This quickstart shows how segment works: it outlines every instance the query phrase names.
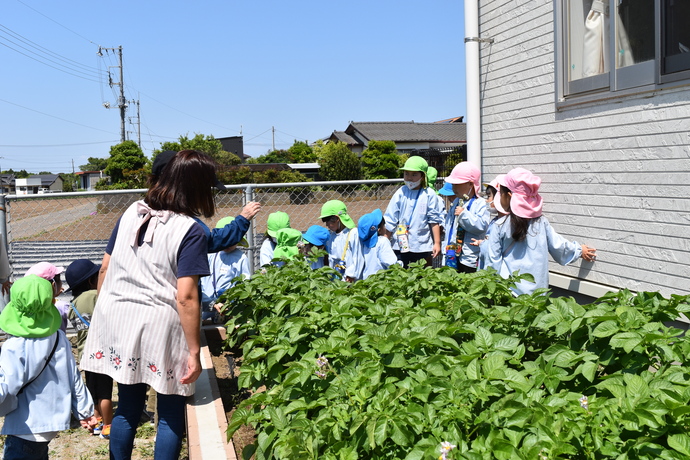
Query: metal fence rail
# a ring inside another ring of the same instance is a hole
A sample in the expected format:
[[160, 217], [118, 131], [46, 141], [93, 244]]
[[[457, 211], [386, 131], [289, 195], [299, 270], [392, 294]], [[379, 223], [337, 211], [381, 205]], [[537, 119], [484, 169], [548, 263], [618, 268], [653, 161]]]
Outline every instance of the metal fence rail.
[[[0, 196], [0, 230], [8, 244], [8, 253], [15, 278], [23, 275], [30, 266], [42, 260], [65, 266], [75, 259], [84, 258], [100, 263], [108, 239], [118, 219], [131, 204], [144, 196], [146, 189], [134, 190], [46, 194], [47, 195]], [[237, 216], [246, 202], [257, 201], [262, 204], [262, 210], [253, 220], [247, 235], [250, 264], [254, 269], [258, 268], [259, 249], [263, 241], [268, 214], [282, 210], [290, 215], [292, 227], [304, 232], [310, 225], [323, 225], [319, 217], [322, 204], [330, 200], [339, 199], [347, 205], [350, 216], [356, 221], [363, 215], [377, 208], [385, 210], [394, 192], [400, 187], [401, 179], [386, 180], [229, 185], [228, 192], [216, 194], [216, 215], [211, 219], [203, 219], [211, 229], [219, 219], [228, 216]]]

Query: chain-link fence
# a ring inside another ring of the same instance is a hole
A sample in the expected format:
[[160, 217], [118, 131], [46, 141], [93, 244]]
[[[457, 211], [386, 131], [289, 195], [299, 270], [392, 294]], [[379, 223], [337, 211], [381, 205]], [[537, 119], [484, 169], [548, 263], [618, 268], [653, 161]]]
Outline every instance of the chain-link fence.
[[[23, 275], [29, 267], [38, 262], [45, 261], [64, 266], [79, 258], [87, 258], [99, 264], [109, 237], [118, 219], [131, 204], [144, 196], [146, 190], [127, 190], [123, 191], [112, 191], [16, 196], [5, 196], [5, 207], [0, 204], [0, 215], [0, 231], [7, 237], [10, 262], [15, 277]], [[350, 216], [356, 221], [363, 215], [378, 208], [384, 211], [394, 193], [400, 187], [401, 179], [367, 181], [317, 182], [282, 184], [252, 184], [228, 186], [228, 192], [216, 194], [216, 214], [213, 218], [203, 220], [212, 229], [218, 220], [227, 216], [237, 216], [248, 201], [259, 201], [262, 205], [262, 210], [254, 219], [247, 235], [250, 246], [248, 250], [254, 269], [258, 267], [259, 249], [263, 241], [268, 215], [276, 211], [285, 211], [291, 217], [291, 227], [304, 232], [310, 225], [324, 225], [319, 218], [321, 207], [325, 202], [335, 199], [341, 200], [347, 205]]]

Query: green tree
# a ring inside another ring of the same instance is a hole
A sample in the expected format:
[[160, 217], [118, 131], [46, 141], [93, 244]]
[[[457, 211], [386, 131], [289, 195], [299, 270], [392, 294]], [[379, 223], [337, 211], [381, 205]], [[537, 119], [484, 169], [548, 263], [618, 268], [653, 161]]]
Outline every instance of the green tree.
[[141, 170], [149, 163], [141, 149], [134, 141], [129, 140], [111, 147], [110, 152], [110, 157], [108, 160], [107, 165], [104, 171], [110, 178], [111, 185], [116, 185], [131, 180], [125, 172], [129, 172]]
[[177, 142], [163, 142], [159, 150], [154, 150], [152, 157], [152, 161], [159, 152], [167, 150], [175, 151], [188, 150], [197, 150], [208, 154], [220, 165], [236, 165], [241, 163], [240, 158], [233, 153], [222, 150], [222, 143], [211, 135], [196, 134], [191, 140], [187, 135], [180, 136]]
[[364, 179], [384, 179], [397, 178], [401, 175], [399, 169], [401, 165], [400, 160], [400, 156], [397, 152], [395, 143], [392, 141], [382, 141], [370, 140], [367, 149], [362, 152], [361, 160]]
[[357, 180], [361, 179], [362, 170], [360, 158], [347, 147], [347, 144], [341, 141], [324, 143], [318, 140], [314, 147], [314, 152], [320, 165], [320, 174], [323, 179], [329, 181], [352, 180]]
[[101, 158], [89, 157], [87, 160], [87, 164], [80, 166], [80, 171], [103, 171], [107, 166], [108, 158]]
[[62, 177], [63, 181], [62, 192], [71, 192], [75, 191], [75, 186], [77, 182], [77, 178], [76, 174], [68, 173], [61, 173], [60, 176]]
[[292, 146], [288, 150], [292, 163], [307, 163], [316, 162], [316, 155], [312, 147], [308, 145], [306, 141], [304, 142], [295, 140]]
[[15, 173], [15, 178], [28, 178], [30, 175], [31, 174], [24, 169], [21, 170], [17, 172], [13, 172], [14, 175]]
[[52, 174], [52, 172], [46, 171], [42, 171], [37, 174], [42, 175], [48, 175]]
[[292, 163], [292, 159], [288, 150], [280, 149], [282, 150], [274, 150], [253, 159], [252, 159], [251, 163], [256, 164], [281, 163]]

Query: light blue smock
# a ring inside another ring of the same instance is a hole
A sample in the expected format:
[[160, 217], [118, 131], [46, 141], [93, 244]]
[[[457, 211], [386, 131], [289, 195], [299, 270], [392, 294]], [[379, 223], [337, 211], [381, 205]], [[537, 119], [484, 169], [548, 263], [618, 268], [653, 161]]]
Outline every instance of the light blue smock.
[[476, 197], [470, 202], [468, 200], [469, 207], [465, 206], [464, 211], [458, 216], [453, 215], [459, 204], [460, 199], [456, 198], [453, 202], [446, 217], [446, 221], [444, 227], [446, 232], [442, 249], [442, 253], [445, 254], [445, 246], [450, 243], [455, 245], [458, 225], [459, 225], [465, 230], [465, 235], [462, 248], [462, 254], [459, 260], [461, 264], [469, 267], [476, 268], [478, 264], [478, 259], [480, 247], [471, 245], [472, 239], [480, 240], [484, 239], [490, 223], [490, 213], [486, 201], [480, 197]]
[[[329, 266], [334, 268], [344, 262], [345, 268], [345, 272], [342, 278], [350, 277], [356, 280], [360, 279], [364, 268], [364, 260], [362, 254], [360, 239], [359, 238], [357, 228], [352, 229], [346, 228], [339, 233], [331, 232], [328, 240], [326, 244], [326, 249], [328, 253]], [[345, 255], [343, 262], [343, 253]]]
[[443, 225], [445, 215], [438, 205], [437, 195], [428, 188], [422, 188], [411, 190], [405, 185], [396, 191], [388, 205], [384, 215], [386, 229], [393, 234], [393, 250], [399, 250], [396, 234], [398, 224], [402, 223], [408, 226], [408, 240], [411, 253], [416, 253], [432, 252], [434, 243], [430, 227], [431, 224]]
[[362, 252], [364, 259], [364, 268], [362, 276], [362, 279], [365, 279], [379, 271], [389, 268], [392, 265], [398, 262], [397, 258], [391, 247], [390, 240], [383, 236], [379, 236], [376, 244], [373, 248], [369, 248], [367, 245], [362, 245]]
[[[0, 435], [27, 435], [43, 433], [49, 437], [56, 432], [70, 429], [70, 413], [80, 420], [85, 420], [95, 413], [92, 399], [77, 368], [71, 344], [64, 333], [59, 329], [54, 335], [42, 338], [32, 338], [10, 337], [2, 345], [0, 356], [0, 407], [5, 410], [16, 405], [16, 409], [6, 414]], [[52, 359], [43, 370], [46, 358], [51, 352], [57, 338], [58, 344]], [[38, 375], [19, 395], [21, 387]]]
[[209, 266], [211, 274], [208, 276], [202, 277], [200, 282], [202, 295], [202, 309], [205, 311], [211, 311], [212, 306], [221, 294], [234, 285], [233, 279], [241, 275], [249, 279], [251, 275], [247, 256], [241, 249], [237, 248], [231, 252], [222, 251], [208, 255]]
[[516, 271], [521, 274], [527, 273], [532, 274], [536, 282], [520, 281], [513, 290], [517, 294], [529, 294], [540, 288], [547, 288], [549, 284], [548, 258], [549, 254], [561, 265], [566, 265], [579, 258], [582, 252], [581, 245], [574, 241], [568, 241], [557, 233], [551, 226], [547, 219], [543, 216], [531, 220], [528, 229], [526, 239], [519, 242], [512, 240], [511, 216], [506, 216], [497, 220], [488, 240], [484, 244], [488, 244], [486, 267], [493, 267], [504, 279]]

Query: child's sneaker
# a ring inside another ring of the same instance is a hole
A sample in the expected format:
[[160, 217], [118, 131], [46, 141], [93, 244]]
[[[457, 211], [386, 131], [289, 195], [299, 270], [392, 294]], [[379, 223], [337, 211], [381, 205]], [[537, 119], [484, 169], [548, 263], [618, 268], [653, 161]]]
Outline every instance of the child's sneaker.
[[103, 420], [99, 418], [98, 420], [98, 424], [96, 426], [93, 430], [92, 434], [95, 436], [101, 435], [104, 424], [103, 426]]
[[110, 437], [110, 433], [111, 425], [104, 425], [100, 434], [100, 437], [104, 439], [109, 439]]

